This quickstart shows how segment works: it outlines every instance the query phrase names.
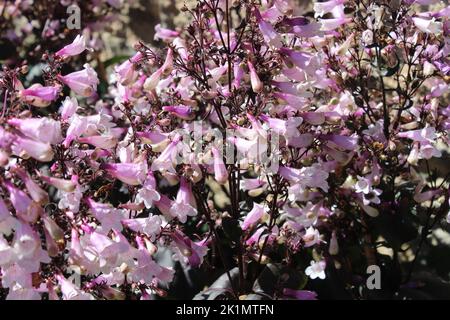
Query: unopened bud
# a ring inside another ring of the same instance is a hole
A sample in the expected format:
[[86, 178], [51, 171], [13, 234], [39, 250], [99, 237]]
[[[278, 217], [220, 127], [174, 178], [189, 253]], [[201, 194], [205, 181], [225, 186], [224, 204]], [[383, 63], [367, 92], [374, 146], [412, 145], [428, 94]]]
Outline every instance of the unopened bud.
[[333, 231], [331, 236], [329, 248], [329, 254], [332, 255], [337, 255], [339, 251], [339, 247], [335, 231]]

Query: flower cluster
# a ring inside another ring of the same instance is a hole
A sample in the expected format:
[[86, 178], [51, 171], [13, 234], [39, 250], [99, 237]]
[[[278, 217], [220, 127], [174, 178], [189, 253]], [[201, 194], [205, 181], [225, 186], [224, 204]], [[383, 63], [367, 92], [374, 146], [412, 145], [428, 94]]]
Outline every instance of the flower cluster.
[[[19, 0], [17, 1], [1, 1], [0, 6], [0, 44], [2, 48], [0, 55], [3, 64], [10, 65], [19, 65], [25, 60], [29, 63], [38, 64], [42, 55], [48, 51], [53, 52], [59, 50], [61, 45], [78, 33], [83, 34], [89, 41], [90, 48], [94, 50], [103, 50], [105, 38], [101, 34], [110, 28], [111, 23], [120, 23], [120, 14], [126, 6], [133, 4], [135, 0], [127, 1], [120, 0], [92, 1], [63, 0], [59, 1], [35, 0]], [[36, 73], [40, 70], [36, 69]]]
[[[158, 27], [155, 34], [165, 49], [153, 49], [141, 42], [135, 46], [136, 54], [113, 68], [106, 90], [99, 90], [100, 81], [93, 63], [68, 73], [66, 66], [91, 46], [85, 35], [76, 37], [73, 42], [42, 57], [45, 70], [42, 83], [23, 86], [27, 71], [24, 65], [1, 72], [2, 105], [0, 116], [0, 290], [9, 299], [148, 299], [167, 296], [179, 269], [222, 270], [230, 287], [219, 288], [221, 297], [234, 298], [315, 299], [314, 282], [338, 276], [351, 296], [365, 295], [362, 267], [379, 263], [378, 241], [398, 252], [402, 244], [423, 236], [446, 218], [449, 208], [449, 176], [430, 168], [430, 161], [443, 156], [450, 127], [448, 99], [450, 67], [450, 6], [423, 13], [418, 5], [433, 1], [400, 0], [396, 1], [333, 0], [314, 3], [314, 14], [304, 15], [288, 0], [198, 0], [195, 7], [184, 7], [192, 22], [180, 32]], [[412, 216], [426, 220], [421, 233], [399, 242], [386, 234], [387, 226]], [[269, 272], [275, 275], [270, 291], [258, 285]], [[409, 282], [415, 261], [404, 266], [403, 281]], [[172, 265], [161, 262], [163, 252], [170, 254]]]

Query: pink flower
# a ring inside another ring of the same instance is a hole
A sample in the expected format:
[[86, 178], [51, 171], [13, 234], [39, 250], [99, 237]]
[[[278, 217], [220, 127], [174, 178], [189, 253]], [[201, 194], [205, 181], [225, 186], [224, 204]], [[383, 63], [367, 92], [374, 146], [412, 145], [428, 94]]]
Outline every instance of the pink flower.
[[167, 77], [172, 72], [173, 66], [173, 50], [169, 47], [167, 54], [164, 64], [148, 78], [145, 81], [143, 85], [145, 90], [152, 91], [156, 89], [160, 82], [163, 77]]
[[68, 180], [41, 175], [40, 178], [46, 183], [51, 185], [60, 190], [67, 192], [73, 192], [75, 189], [77, 185], [73, 180]]
[[154, 145], [164, 142], [169, 142], [168, 139], [168, 134], [162, 133], [158, 131], [147, 131], [143, 132], [136, 132], [136, 136], [140, 138], [143, 143]]
[[192, 107], [183, 105], [179, 105], [177, 106], [165, 106], [164, 105], [163, 110], [181, 119], [187, 120], [191, 120], [195, 117], [195, 113], [193, 112]]
[[14, 144], [20, 151], [24, 153], [24, 156], [28, 156], [33, 158], [41, 162], [49, 162], [53, 160], [54, 154], [53, 150], [50, 144], [19, 136], [17, 136], [15, 140]]
[[42, 205], [48, 203], [49, 199], [49, 197], [48, 193], [44, 190], [32, 179], [28, 173], [20, 167], [17, 166], [13, 168], [14, 173], [16, 173], [24, 183], [27, 190], [29, 194], [33, 200], [35, 202]]
[[264, 205], [261, 205], [254, 202], [252, 210], [247, 214], [242, 224], [241, 225], [242, 230], [246, 230], [257, 224], [256, 223], [264, 216], [265, 210]]
[[245, 159], [249, 163], [253, 163], [257, 162], [261, 160], [262, 154], [267, 152], [267, 140], [259, 135], [252, 138], [254, 139], [248, 140], [243, 138], [237, 137], [228, 137], [227, 140], [236, 146], [237, 149]]
[[85, 117], [80, 117], [76, 115], [74, 115], [74, 116], [70, 118], [70, 125], [67, 131], [65, 140], [63, 142], [63, 147], [68, 148], [72, 142], [72, 141], [76, 139], [84, 133], [88, 128], [88, 119]]
[[309, 146], [313, 143], [314, 139], [314, 137], [313, 135], [309, 133], [304, 133], [306, 134], [299, 134], [298, 136], [288, 137], [288, 138], [287, 142], [289, 146], [291, 146], [295, 148], [304, 148]]
[[[296, 36], [301, 37], [308, 37], [306, 38], [324, 35], [321, 29], [321, 23], [317, 22], [309, 22], [311, 23], [294, 25], [292, 28], [292, 30]], [[299, 21], [302, 22], [302, 20]]]
[[84, 70], [79, 71], [71, 73], [65, 76], [58, 75], [58, 79], [63, 83], [68, 86], [77, 94], [84, 97], [89, 97], [93, 95], [97, 89], [99, 82], [96, 72], [88, 64], [84, 64]]
[[174, 218], [173, 217], [171, 213], [171, 209], [174, 203], [174, 201], [170, 200], [166, 195], [162, 194], [160, 196], [160, 200], [159, 200], [154, 203], [155, 205], [158, 209], [164, 216], [166, 219], [167, 220], [169, 221]]
[[15, 229], [16, 221], [16, 219], [12, 216], [3, 199], [3, 198], [0, 197], [0, 233], [5, 234], [3, 235], [9, 236], [13, 230], [11, 229]]
[[165, 169], [174, 172], [174, 165], [177, 161], [178, 149], [178, 144], [182, 139], [181, 135], [177, 134], [170, 143], [164, 150], [157, 159], [154, 160], [151, 166], [151, 171], [159, 171]]
[[305, 113], [301, 113], [301, 117], [307, 122], [313, 125], [320, 125], [324, 123], [326, 119], [324, 113], [320, 112], [303, 112]]
[[306, 230], [306, 232], [302, 237], [305, 244], [303, 245], [307, 248], [315, 245], [321, 242], [320, 238], [320, 234], [318, 230], [311, 226]]
[[7, 123], [17, 128], [23, 134], [32, 139], [37, 140], [43, 143], [57, 144], [62, 141], [61, 128], [60, 122], [45, 117], [41, 118], [28, 118], [24, 119], [12, 118]]
[[309, 202], [302, 208], [290, 207], [286, 205], [284, 208], [287, 214], [287, 216], [295, 222], [294, 224], [289, 223], [290, 226], [297, 231], [300, 231], [306, 228], [316, 225], [318, 221], [319, 215], [321, 215], [322, 203], [320, 202], [316, 204]]
[[71, 192], [67, 192], [59, 190], [58, 194], [60, 198], [60, 200], [58, 204], [58, 208], [62, 210], [67, 209], [69, 210], [69, 213], [78, 213], [79, 211], [80, 202], [83, 196], [83, 190], [86, 189], [79, 185], [78, 180], [78, 176], [74, 175], [71, 177], [71, 181], [75, 184], [76, 184], [76, 189]]
[[361, 207], [364, 211], [367, 214], [371, 217], [376, 217], [380, 214], [379, 213], [378, 209], [375, 208], [364, 204], [362, 203], [363, 202], [359, 203]]
[[32, 223], [36, 222], [38, 218], [43, 211], [42, 207], [40, 207], [37, 203], [32, 201], [26, 193], [17, 188], [9, 181], [5, 181], [4, 184], [10, 195], [10, 200], [13, 206], [18, 217], [19, 217], [25, 221]]
[[81, 35], [77, 35], [76, 37], [71, 44], [67, 45], [57, 52], [56, 51], [55, 55], [65, 58], [70, 56], [74, 56], [78, 55], [84, 51], [86, 50], [85, 38]]
[[205, 256], [208, 250], [207, 241], [203, 240], [198, 242], [194, 242], [191, 240], [179, 230], [175, 230], [172, 234], [176, 250], [175, 254], [178, 260], [184, 265], [188, 265], [194, 268], [198, 267], [202, 264], [204, 256]]
[[217, 148], [213, 147], [211, 149], [213, 156], [214, 160], [214, 164], [213, 169], [214, 167], [214, 176], [216, 181], [220, 184], [225, 184], [228, 180], [228, 172], [224, 163], [222, 155]]
[[344, 2], [345, 4], [345, 0], [329, 0], [331, 1], [319, 2], [315, 2], [314, 5], [315, 16], [316, 18], [320, 16], [320, 17], [326, 14], [327, 13], [331, 12], [336, 9], [337, 6], [342, 7]]
[[153, 202], [158, 201], [162, 198], [161, 197], [160, 195], [156, 190], [156, 181], [154, 177], [153, 172], [149, 170], [146, 181], [144, 182], [143, 186], [138, 192], [135, 200], [138, 204], [143, 202], [146, 208], [149, 209], [153, 206]]
[[45, 107], [49, 106], [51, 102], [56, 100], [58, 98], [61, 87], [57, 86], [50, 86], [44, 87], [39, 84], [33, 84], [30, 88], [19, 91], [19, 96], [21, 100], [34, 106], [39, 107]]
[[133, 58], [128, 59], [120, 65], [115, 68], [116, 73], [119, 81], [122, 85], [127, 86], [131, 84], [137, 79], [138, 75], [138, 73], [135, 67], [135, 63], [139, 62], [143, 57], [143, 55], [139, 52], [132, 57]]
[[107, 172], [112, 176], [127, 184], [132, 185], [140, 185], [145, 181], [147, 173], [147, 167], [146, 163], [140, 162], [142, 163], [123, 163], [107, 164], [103, 164], [99, 167]]
[[154, 39], [157, 40], [162, 39], [160, 40], [170, 41], [179, 36], [179, 32], [161, 27], [160, 23], [155, 26], [155, 34]]
[[339, 252], [339, 246], [337, 238], [336, 233], [337, 232], [333, 231], [331, 237], [329, 246], [329, 250], [328, 251], [330, 255], [337, 255]]
[[136, 232], [140, 232], [146, 234], [154, 242], [156, 235], [160, 233], [162, 221], [161, 217], [156, 215], [152, 217], [152, 215], [146, 218], [124, 219], [121, 221], [123, 225], [132, 230]]
[[94, 300], [94, 297], [92, 295], [85, 292], [75, 286], [75, 284], [68, 280], [64, 277], [61, 275], [56, 275], [56, 278], [60, 287], [61, 293], [62, 291], [62, 296], [63, 300]]
[[28, 223], [21, 222], [18, 226], [16, 230], [12, 244], [14, 251], [16, 257], [20, 260], [31, 260], [40, 256], [43, 251], [41, 247], [41, 242], [39, 237], [37, 233], [32, 229]]
[[287, 135], [290, 137], [294, 137], [299, 135], [298, 127], [303, 123], [303, 119], [299, 117], [294, 117], [284, 120], [276, 118], [272, 118], [265, 115], [261, 115], [260, 118], [267, 123], [270, 128], [275, 132], [281, 135]]
[[71, 228], [71, 237], [69, 253], [69, 262], [74, 265], [82, 265], [85, 267], [89, 263], [85, 258], [78, 233], [78, 232], [75, 228]]
[[14, 261], [16, 257], [15, 256], [13, 249], [5, 239], [3, 236], [0, 236], [0, 265], [2, 266], [7, 265]]
[[285, 56], [288, 61], [292, 63], [299, 68], [303, 70], [307, 70], [310, 72], [314, 70], [312, 69], [308, 69], [312, 63], [312, 59], [313, 57], [310, 53], [299, 51], [295, 51], [291, 49], [285, 48], [281, 48], [280, 51]]
[[275, 97], [280, 100], [281, 100], [280, 103], [292, 105], [301, 105], [305, 104], [305, 100], [304, 98], [299, 96], [296, 94], [292, 94], [281, 92], [274, 92], [274, 97]]
[[404, 132], [400, 132], [398, 133], [398, 137], [411, 139], [417, 142], [433, 142], [436, 138], [436, 131], [434, 127], [426, 127], [422, 129], [408, 131]]
[[161, 79], [163, 73], [163, 69], [161, 68], [158, 69], [158, 70], [154, 72], [151, 76], [146, 79], [143, 86], [144, 86], [144, 89], [148, 91], [152, 91], [155, 90], [159, 83]]
[[262, 34], [267, 45], [277, 48], [281, 48], [282, 46], [281, 38], [272, 25], [268, 22], [263, 19], [260, 12], [256, 7], [253, 11], [256, 17], [258, 24], [260, 30]]
[[180, 187], [175, 201], [172, 205], [170, 211], [172, 216], [178, 218], [179, 222], [185, 223], [188, 216], [196, 216], [197, 214], [195, 199], [189, 183], [183, 176], [180, 180]]
[[248, 179], [242, 179], [240, 182], [240, 188], [245, 191], [247, 191], [257, 189], [266, 185], [266, 181], [263, 180], [259, 178], [250, 178]]
[[245, 74], [244, 69], [241, 63], [235, 63], [233, 67], [234, 73], [233, 85], [235, 88], [239, 88], [241, 86], [241, 82]]
[[264, 85], [260, 79], [253, 64], [249, 61], [247, 62], [250, 73], [250, 78], [252, 89], [255, 93], [259, 93], [263, 91]]
[[78, 102], [76, 98], [75, 97], [71, 98], [70, 97], [66, 97], [66, 99], [64, 100], [62, 105], [60, 109], [61, 117], [62, 120], [65, 121], [67, 120], [74, 115], [78, 107]]
[[371, 192], [372, 186], [372, 182], [368, 179], [364, 177], [358, 177], [358, 180], [356, 184], [355, 185], [355, 192], [358, 193], [369, 194], [367, 193]]
[[251, 237], [246, 240], [246, 245], [251, 246], [255, 244], [260, 245], [261, 245], [265, 242], [266, 242], [265, 238], [268, 237], [267, 242], [269, 245], [278, 237], [279, 233], [279, 229], [277, 225], [274, 225], [270, 231], [268, 233], [268, 228], [264, 226], [259, 228], [253, 233]]
[[64, 231], [61, 227], [59, 227], [57, 223], [46, 214], [42, 214], [42, 220], [44, 223], [44, 233], [47, 247], [47, 251], [50, 257], [54, 257], [58, 255], [62, 251], [65, 246]]
[[419, 154], [419, 158], [424, 159], [430, 159], [434, 157], [438, 158], [442, 156], [442, 154], [440, 150], [439, 150], [434, 146], [430, 143], [421, 143], [420, 146]]
[[189, 59], [189, 55], [187, 50], [185, 41], [179, 37], [176, 37], [173, 41], [172, 43], [175, 49], [178, 54], [183, 60], [183, 61], [187, 61]]
[[20, 285], [16, 284], [15, 285], [9, 288], [10, 289], [8, 294], [6, 298], [6, 300], [18, 300], [22, 301], [27, 300], [41, 300], [41, 296], [36, 288], [29, 288], [21, 287]]
[[169, 47], [167, 53], [165, 61], [161, 68], [162, 72], [162, 75], [166, 77], [172, 72], [173, 68], [173, 52], [172, 48]]
[[288, 180], [303, 186], [310, 187], [315, 187], [320, 188], [327, 193], [329, 187], [327, 181], [329, 174], [318, 166], [313, 166], [311, 167], [304, 167], [301, 169], [296, 169], [285, 167], [280, 167], [279, 174]]
[[109, 265], [114, 265], [118, 262], [121, 257], [121, 255], [128, 252], [130, 248], [128, 244], [119, 238], [113, 240], [107, 235], [97, 230], [88, 233], [85, 237], [86, 253], [86, 257], [89, 258], [89, 256], [94, 255], [100, 268]]
[[322, 19], [319, 20], [322, 26], [321, 29], [323, 31], [330, 31], [334, 30], [343, 25], [346, 24], [350, 23], [352, 20], [352, 18], [338, 17], [340, 18]]
[[274, 3], [276, 9], [283, 14], [287, 15], [291, 15], [293, 10], [293, 9], [289, 0], [275, 0]]
[[292, 298], [299, 300], [316, 300], [317, 298], [317, 293], [313, 292], [314, 291], [302, 290], [296, 290], [288, 288], [284, 288], [283, 290], [283, 294], [285, 297]]
[[436, 190], [430, 190], [423, 192], [422, 191], [426, 185], [425, 181], [420, 181], [415, 189], [414, 194], [413, 200], [419, 203], [421, 203], [427, 201], [440, 194], [442, 191], [438, 189]]
[[81, 143], [86, 143], [94, 146], [97, 148], [106, 149], [110, 149], [114, 148], [117, 144], [117, 138], [113, 136], [109, 135], [99, 135], [95, 136], [91, 136], [79, 138], [76, 140]]
[[356, 135], [350, 136], [338, 135], [332, 134], [334, 135], [325, 135], [321, 137], [330, 141], [334, 144], [343, 149], [353, 151], [358, 147], [357, 142], [358, 144], [358, 136]]
[[136, 238], [136, 242], [138, 245], [137, 261], [133, 271], [129, 275], [133, 281], [138, 282], [151, 283], [155, 278], [164, 281], [169, 281], [173, 278], [174, 272], [172, 269], [166, 268], [159, 265], [154, 261], [148, 249], [144, 243], [144, 241], [141, 237], [137, 236]]

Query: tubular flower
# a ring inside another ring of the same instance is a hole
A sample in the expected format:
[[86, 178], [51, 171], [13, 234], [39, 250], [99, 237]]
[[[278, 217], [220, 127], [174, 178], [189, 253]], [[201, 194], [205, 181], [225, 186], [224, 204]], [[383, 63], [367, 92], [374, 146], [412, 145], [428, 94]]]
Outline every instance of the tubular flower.
[[66, 85], [77, 94], [83, 97], [90, 97], [96, 92], [99, 81], [96, 72], [87, 64], [84, 65], [84, 70], [74, 72], [64, 76], [58, 74], [58, 79], [64, 84]]

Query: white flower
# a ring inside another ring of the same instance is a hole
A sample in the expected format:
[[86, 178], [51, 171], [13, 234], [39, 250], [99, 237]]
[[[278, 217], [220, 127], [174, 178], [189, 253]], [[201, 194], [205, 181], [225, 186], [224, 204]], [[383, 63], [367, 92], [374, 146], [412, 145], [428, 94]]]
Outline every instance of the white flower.
[[381, 201], [379, 197], [377, 196], [381, 195], [382, 191], [379, 189], [372, 189], [371, 191], [363, 196], [363, 201], [364, 205], [368, 205], [372, 203], [376, 204], [380, 204]]
[[58, 208], [62, 210], [64, 209], [68, 209], [69, 211], [73, 213], [77, 213], [79, 212], [80, 202], [83, 196], [82, 189], [78, 184], [76, 188], [73, 192], [58, 191], [58, 194], [60, 198], [60, 200], [58, 204]]
[[314, 18], [318, 18], [316, 17], [321, 17], [326, 14], [335, 10], [339, 7], [340, 10], [341, 8], [342, 10], [344, 1], [340, 0], [329, 0], [331, 1], [322, 2], [318, 2], [314, 3], [314, 7], [313, 8], [315, 12]]
[[81, 35], [77, 35], [77, 36], [73, 41], [72, 43], [66, 46], [57, 52], [56, 55], [59, 56], [66, 57], [79, 55], [81, 53], [86, 50], [86, 41], [85, 37]]
[[423, 73], [425, 76], [429, 76], [433, 75], [434, 71], [436, 70], [435, 66], [431, 63], [427, 61], [425, 61], [423, 67]]
[[197, 214], [197, 210], [188, 203], [178, 202], [174, 202], [170, 210], [171, 215], [179, 220], [180, 222], [184, 223], [187, 221], [187, 217], [190, 216], [196, 216]]
[[321, 279], [325, 279], [326, 276], [325, 273], [326, 264], [325, 261], [318, 261], [320, 262], [311, 261], [310, 266], [307, 267], [304, 273], [312, 279], [320, 278]]
[[15, 258], [15, 256], [13, 250], [6, 240], [5, 240], [3, 236], [0, 236], [0, 265], [5, 265], [9, 263], [11, 263], [9, 262]]
[[355, 189], [356, 193], [362, 193], [367, 194], [371, 192], [371, 183], [367, 178], [361, 177], [358, 176], [358, 181], [355, 185]]
[[320, 235], [319, 231], [311, 226], [307, 229], [305, 234], [303, 237], [303, 239], [305, 243], [305, 247], [310, 247], [319, 243], [320, 241]]
[[442, 33], [443, 27], [443, 23], [441, 22], [436, 21], [434, 17], [430, 20], [416, 17], [412, 18], [412, 19], [417, 28], [421, 31], [427, 33], [434, 34], [438, 34]]
[[372, 30], [365, 30], [362, 35], [362, 41], [364, 45], [369, 46], [373, 43], [373, 34]]
[[6, 300], [41, 300], [41, 297], [39, 293], [33, 288], [24, 288], [18, 284], [14, 284], [10, 289], [7, 297]]
[[329, 174], [327, 171], [322, 170], [319, 164], [315, 164], [310, 167], [303, 167], [301, 170], [287, 167], [281, 167], [279, 171], [280, 174], [289, 181], [297, 183], [303, 187], [317, 188], [321, 188], [324, 192], [328, 192], [329, 187], [327, 181]]
[[139, 190], [136, 196], [136, 203], [140, 203], [143, 202], [146, 208], [149, 209], [153, 206], [153, 202], [155, 201], [159, 201], [161, 198], [159, 193], [155, 190], [151, 188], [143, 187], [143, 188]]
[[151, 238], [151, 239], [155, 239], [156, 235], [160, 232], [161, 228], [162, 221], [160, 216], [151, 216], [147, 218], [126, 219], [121, 221], [123, 224], [132, 230], [136, 232], [141, 232], [145, 234]]
[[90, 294], [83, 291], [70, 281], [65, 278], [61, 275], [57, 275], [56, 277], [61, 291], [63, 300], [94, 300], [94, 297]]

